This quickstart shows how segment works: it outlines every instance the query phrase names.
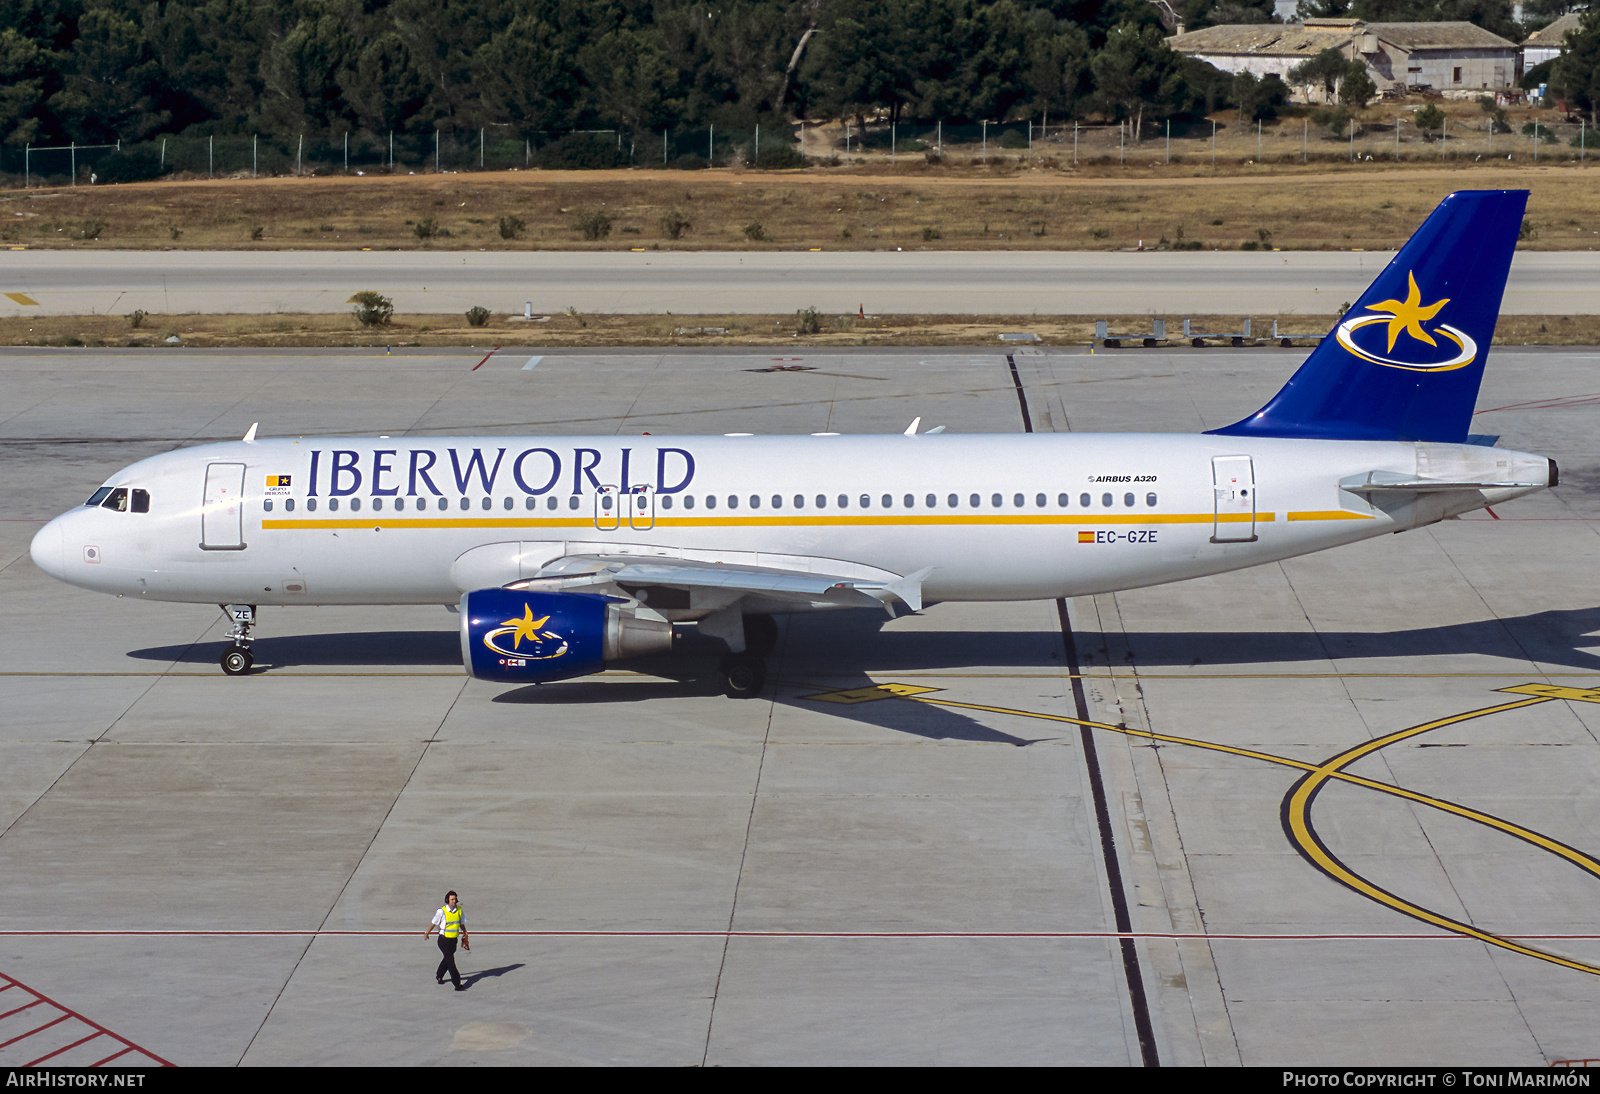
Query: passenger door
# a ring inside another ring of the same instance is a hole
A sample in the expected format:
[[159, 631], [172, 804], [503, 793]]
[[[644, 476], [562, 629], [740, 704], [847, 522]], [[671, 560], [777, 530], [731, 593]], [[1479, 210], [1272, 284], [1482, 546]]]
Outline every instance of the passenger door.
[[202, 512], [202, 533], [200, 547], [204, 550], [243, 550], [246, 545], [242, 537], [243, 485], [246, 466], [241, 463], [212, 463], [207, 465]]

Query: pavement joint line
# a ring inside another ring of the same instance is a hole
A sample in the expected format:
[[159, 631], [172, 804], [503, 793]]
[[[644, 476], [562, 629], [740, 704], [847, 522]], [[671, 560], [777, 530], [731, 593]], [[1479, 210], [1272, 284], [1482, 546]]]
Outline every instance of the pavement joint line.
[[[392, 816], [399, 801], [415, 776], [427, 754], [430, 746], [438, 740], [438, 735], [465, 691], [468, 681], [463, 680], [457, 692], [429, 737], [423, 741], [413, 766], [401, 786], [395, 793], [382, 817], [374, 826], [365, 846], [328, 906], [319, 925], [318, 933], [333, 915], [353, 880], [370, 854], [373, 846]], [[318, 936], [313, 932], [297, 958], [240, 1055], [237, 1064], [242, 1064], [282, 998]]]

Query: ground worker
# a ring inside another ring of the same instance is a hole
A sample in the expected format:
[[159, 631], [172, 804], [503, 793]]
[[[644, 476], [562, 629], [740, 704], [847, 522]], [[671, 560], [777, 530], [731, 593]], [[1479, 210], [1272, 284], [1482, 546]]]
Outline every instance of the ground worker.
[[438, 944], [443, 956], [436, 972], [436, 982], [442, 984], [447, 973], [450, 977], [456, 991], [466, 990], [455, 962], [455, 953], [458, 939], [468, 953], [471, 949], [463, 910], [459, 905], [457, 893], [452, 890], [446, 894], [445, 903], [435, 914], [424, 936], [426, 940], [436, 928], [441, 932]]

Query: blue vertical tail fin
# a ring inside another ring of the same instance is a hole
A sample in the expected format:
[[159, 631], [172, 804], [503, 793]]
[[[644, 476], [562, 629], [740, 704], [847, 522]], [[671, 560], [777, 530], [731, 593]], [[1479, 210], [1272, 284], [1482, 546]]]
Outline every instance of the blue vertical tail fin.
[[1222, 435], [1344, 439], [1461, 442], [1466, 438], [1528, 195], [1526, 191], [1462, 191], [1447, 196], [1286, 384], [1263, 408], [1238, 423], [1209, 432]]

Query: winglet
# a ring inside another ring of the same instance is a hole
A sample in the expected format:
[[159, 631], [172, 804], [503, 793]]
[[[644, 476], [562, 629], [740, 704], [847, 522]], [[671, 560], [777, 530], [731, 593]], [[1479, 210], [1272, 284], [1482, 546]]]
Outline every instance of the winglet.
[[917, 416], [911, 423], [903, 433], [907, 436], [915, 436], [922, 420], [921, 416]]
[[251, 443], [255, 442], [257, 430], [259, 423], [253, 423], [242, 439], [245, 443]]

